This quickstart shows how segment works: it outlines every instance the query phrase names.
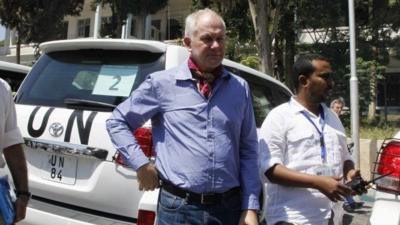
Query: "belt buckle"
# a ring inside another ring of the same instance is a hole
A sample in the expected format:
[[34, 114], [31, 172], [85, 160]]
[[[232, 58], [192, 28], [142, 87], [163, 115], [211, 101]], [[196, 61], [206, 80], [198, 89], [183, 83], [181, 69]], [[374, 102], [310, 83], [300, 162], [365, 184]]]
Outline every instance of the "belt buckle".
[[214, 194], [212, 193], [210, 194], [201, 194], [201, 199], [200, 199], [201, 204], [214, 204], [214, 198], [213, 200]]

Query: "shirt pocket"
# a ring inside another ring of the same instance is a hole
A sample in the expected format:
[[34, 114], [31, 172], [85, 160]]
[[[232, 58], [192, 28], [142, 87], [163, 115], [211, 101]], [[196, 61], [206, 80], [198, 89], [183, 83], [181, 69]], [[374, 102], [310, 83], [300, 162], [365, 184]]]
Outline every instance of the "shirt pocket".
[[324, 134], [326, 141], [325, 139], [326, 146], [328, 153], [328, 162], [333, 165], [341, 165], [344, 158], [347, 153], [346, 138], [345, 134], [342, 133], [334, 130], [330, 130], [330, 131]]
[[286, 155], [290, 162], [295, 161], [307, 160], [312, 159], [316, 157], [320, 157], [320, 148], [319, 137], [315, 136], [314, 132], [307, 129], [303, 129], [295, 132], [289, 132], [287, 136], [287, 141], [288, 143]]

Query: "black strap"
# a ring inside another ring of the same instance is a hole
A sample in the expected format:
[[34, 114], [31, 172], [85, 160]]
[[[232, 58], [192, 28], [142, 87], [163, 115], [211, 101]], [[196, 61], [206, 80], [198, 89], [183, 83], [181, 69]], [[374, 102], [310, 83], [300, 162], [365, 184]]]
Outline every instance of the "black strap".
[[202, 194], [196, 193], [182, 189], [173, 185], [169, 183], [163, 182], [163, 183], [161, 188], [166, 191], [172, 194], [181, 198], [186, 198], [189, 203], [206, 204], [217, 204], [221, 203], [222, 200], [230, 197], [237, 194], [240, 194], [240, 187], [236, 187], [229, 190], [223, 193], [204, 193]]

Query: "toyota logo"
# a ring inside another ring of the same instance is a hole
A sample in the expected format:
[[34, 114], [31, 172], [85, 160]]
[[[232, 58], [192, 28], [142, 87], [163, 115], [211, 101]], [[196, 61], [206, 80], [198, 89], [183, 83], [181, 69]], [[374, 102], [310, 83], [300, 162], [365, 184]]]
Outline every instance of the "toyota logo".
[[51, 136], [56, 137], [60, 137], [62, 134], [64, 130], [64, 128], [60, 123], [56, 122], [54, 123], [52, 123], [49, 128], [49, 132]]

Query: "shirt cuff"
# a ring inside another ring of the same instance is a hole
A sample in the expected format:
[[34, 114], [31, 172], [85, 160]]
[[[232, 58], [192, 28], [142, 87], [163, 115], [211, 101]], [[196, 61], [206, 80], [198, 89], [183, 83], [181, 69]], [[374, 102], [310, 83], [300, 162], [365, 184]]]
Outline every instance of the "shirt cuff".
[[242, 202], [242, 210], [246, 210], [248, 209], [255, 210], [259, 210], [260, 208], [259, 201], [259, 197], [253, 194], [249, 196], [244, 196]]
[[265, 172], [275, 165], [278, 164], [283, 164], [281, 160], [278, 158], [272, 158], [267, 161], [261, 161], [260, 164], [261, 175], [262, 173], [265, 177]]
[[130, 164], [134, 171], [136, 171], [141, 167], [146, 164], [150, 162], [148, 158], [147, 157], [143, 155], [141, 156], [137, 155], [137, 158], [129, 160], [129, 164]]
[[20, 144], [23, 143], [23, 139], [19, 129], [17, 126], [16, 128], [5, 133], [4, 136], [3, 140], [4, 140], [3, 144], [2, 149], [4, 149], [11, 146], [16, 144]]

